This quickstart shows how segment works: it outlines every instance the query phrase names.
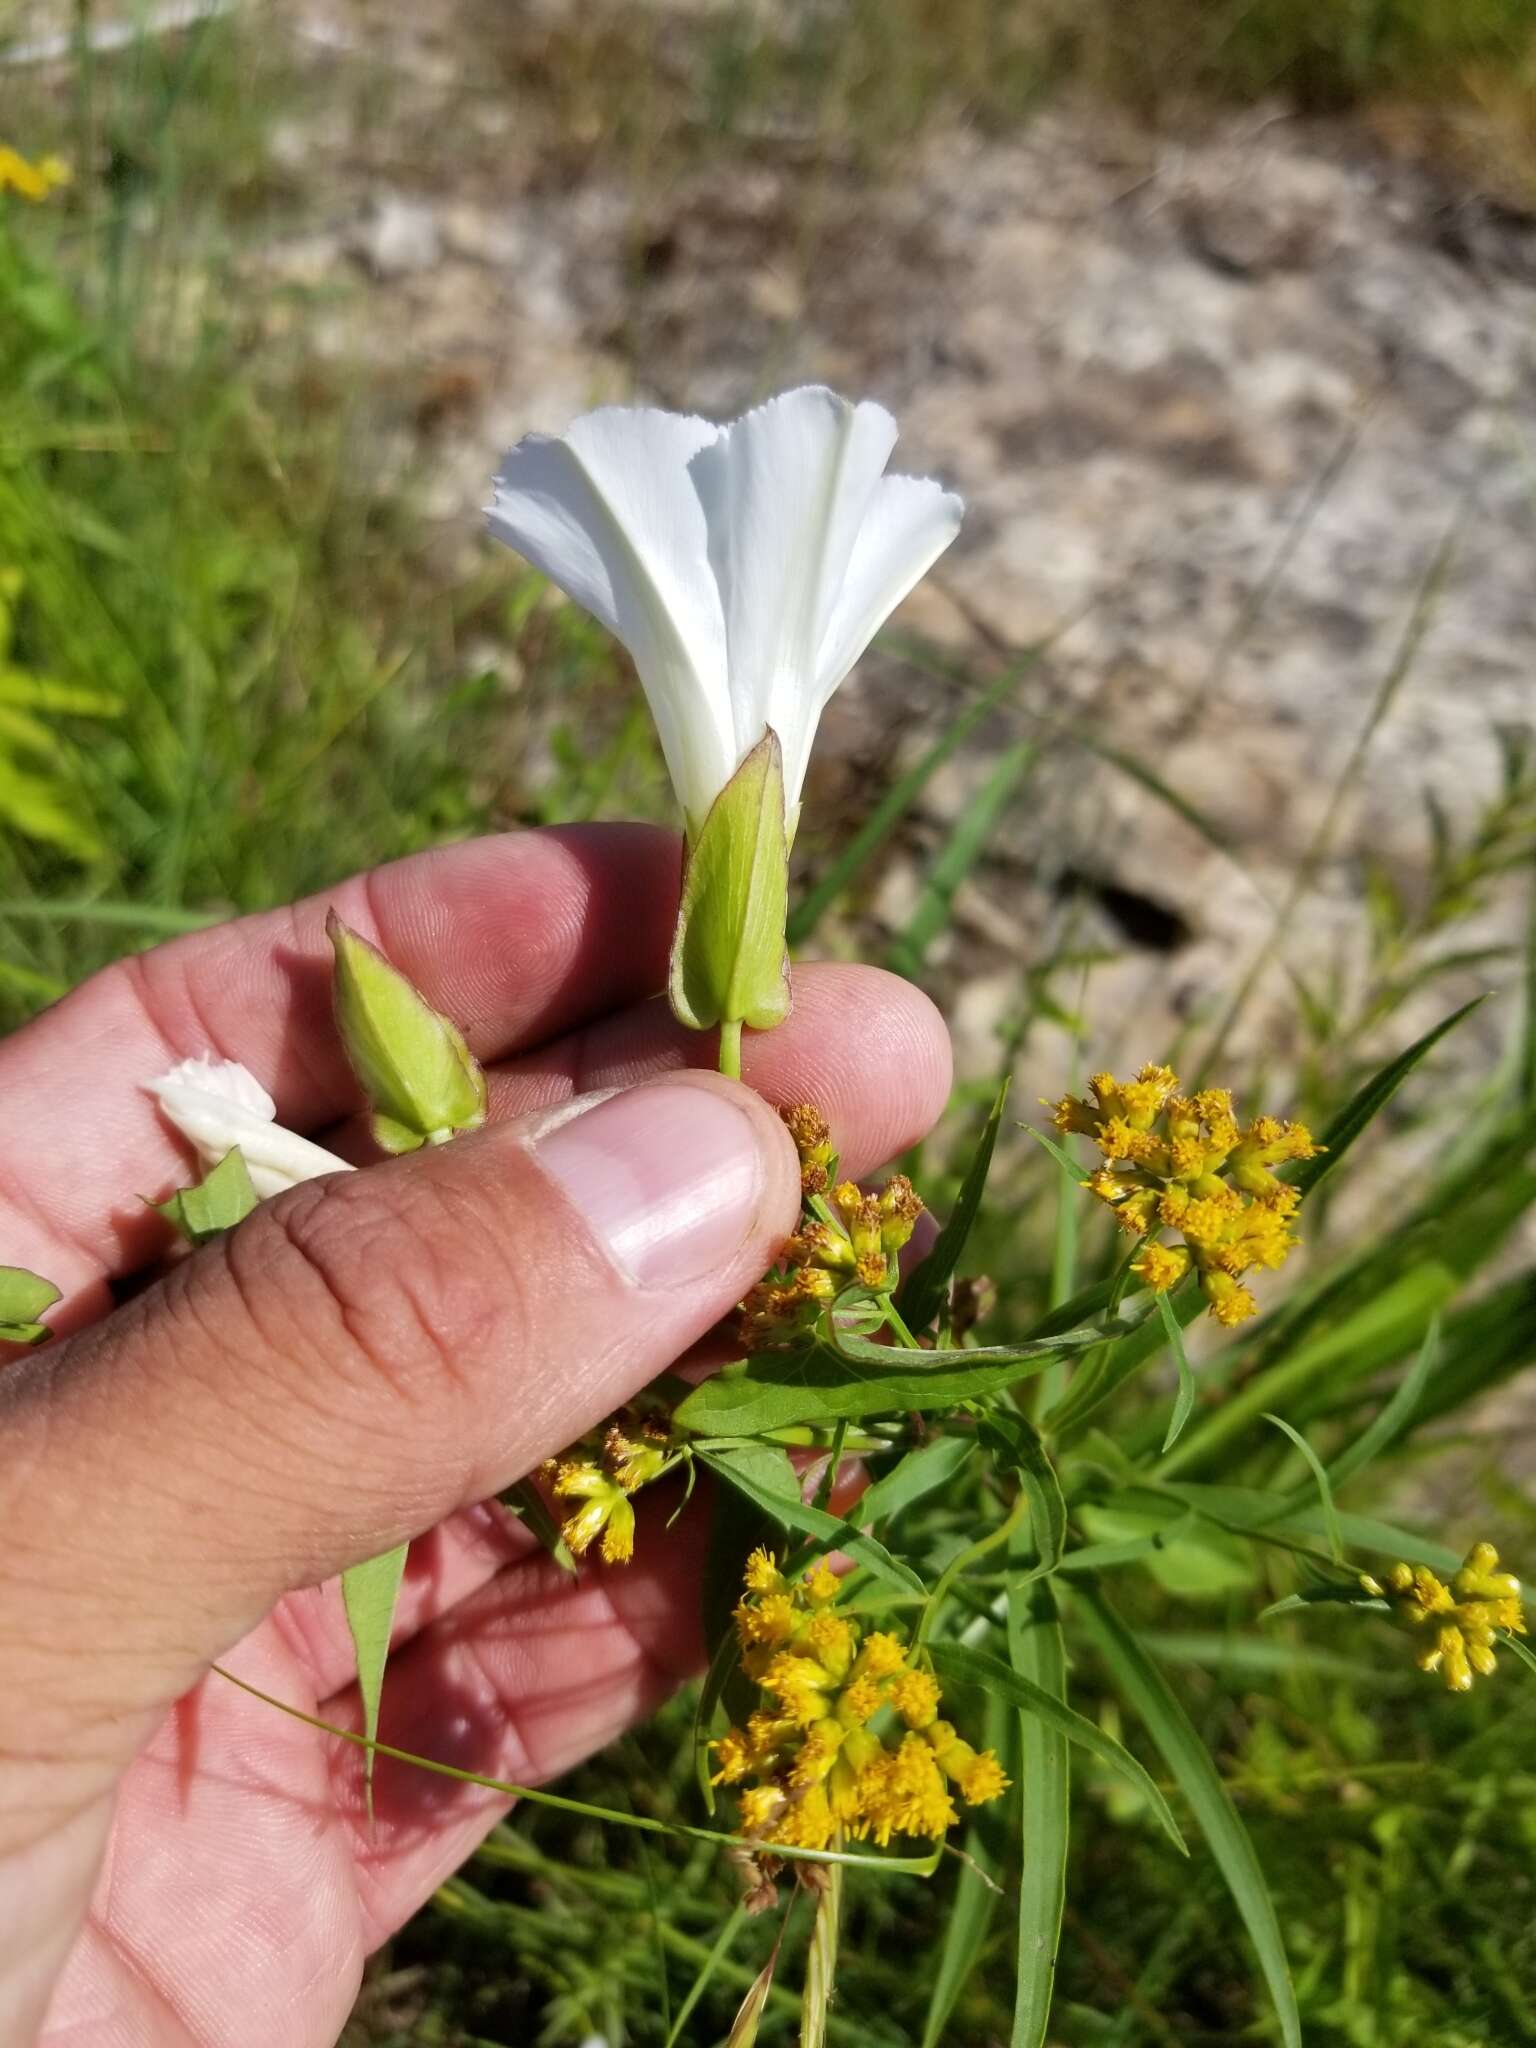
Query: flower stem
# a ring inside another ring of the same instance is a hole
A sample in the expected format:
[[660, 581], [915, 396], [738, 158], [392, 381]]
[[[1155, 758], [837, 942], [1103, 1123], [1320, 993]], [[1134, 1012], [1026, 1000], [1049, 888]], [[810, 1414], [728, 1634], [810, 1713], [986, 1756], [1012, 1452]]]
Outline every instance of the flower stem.
[[731, 1078], [741, 1079], [741, 1047], [742, 1025], [740, 1020], [722, 1022], [719, 1028], [719, 1044], [718, 1067], [719, 1072]]

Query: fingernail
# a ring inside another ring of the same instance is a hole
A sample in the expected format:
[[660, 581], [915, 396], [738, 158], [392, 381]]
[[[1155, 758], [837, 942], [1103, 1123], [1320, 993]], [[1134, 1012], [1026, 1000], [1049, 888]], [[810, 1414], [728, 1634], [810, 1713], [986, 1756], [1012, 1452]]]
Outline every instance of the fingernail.
[[534, 1154], [580, 1210], [615, 1262], [640, 1287], [682, 1284], [699, 1278], [735, 1257], [757, 1220], [762, 1182], [758, 1133], [748, 1117], [732, 1100], [706, 1087], [655, 1083], [612, 1096], [535, 1141]]

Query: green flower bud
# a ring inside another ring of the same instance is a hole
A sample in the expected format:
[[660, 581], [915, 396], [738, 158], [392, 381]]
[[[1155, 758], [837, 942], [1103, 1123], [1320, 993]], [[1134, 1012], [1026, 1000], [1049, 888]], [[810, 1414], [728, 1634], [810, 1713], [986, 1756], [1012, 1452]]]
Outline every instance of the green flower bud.
[[453, 1022], [430, 1007], [406, 977], [377, 950], [331, 912], [326, 928], [335, 951], [333, 986], [336, 1017], [353, 1068], [373, 1107], [373, 1135], [383, 1150], [400, 1154], [480, 1126], [485, 1121], [487, 1096], [484, 1074]]
[[782, 757], [778, 738], [770, 728], [715, 799], [701, 826], [690, 832], [681, 904], [671, 960], [670, 995], [674, 1014], [690, 1029], [707, 1029], [717, 1024], [738, 1033], [742, 1023], [760, 1031], [782, 1022], [790, 1007], [785, 937], [788, 900], [788, 842]]

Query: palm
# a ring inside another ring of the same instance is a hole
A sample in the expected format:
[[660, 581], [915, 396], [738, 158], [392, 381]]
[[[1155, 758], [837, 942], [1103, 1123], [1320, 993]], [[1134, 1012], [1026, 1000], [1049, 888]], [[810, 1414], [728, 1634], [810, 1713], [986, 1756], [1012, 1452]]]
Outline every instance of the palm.
[[[362, 1810], [360, 1751], [245, 1694], [215, 1672], [178, 1705], [126, 1777], [92, 1914], [58, 1992], [49, 2037], [113, 2048], [152, 2041], [156, 2048], [208, 2048], [260, 2039], [293, 2048], [329, 2048], [345, 2019], [366, 1955], [416, 1908], [504, 1809], [493, 1793], [381, 1761], [373, 1828]], [[384, 1736], [479, 1773], [536, 1782], [570, 1766], [653, 1705], [692, 1656], [686, 1533], [650, 1530], [638, 1565], [626, 1573], [592, 1572], [578, 1586], [480, 1513], [458, 1518], [416, 1547], [402, 1604], [403, 1645], [386, 1681]], [[225, 1660], [228, 1670], [300, 1711], [355, 1726], [356, 1698], [346, 1685], [350, 1653], [334, 1587], [291, 1597]], [[666, 1548], [671, 1591], [657, 1569]]]

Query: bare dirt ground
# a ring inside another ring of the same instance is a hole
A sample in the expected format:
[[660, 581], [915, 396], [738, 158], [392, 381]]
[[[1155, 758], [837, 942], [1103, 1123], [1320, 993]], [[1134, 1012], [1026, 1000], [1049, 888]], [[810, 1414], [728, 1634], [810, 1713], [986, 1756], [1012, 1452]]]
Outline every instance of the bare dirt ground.
[[[868, 906], [877, 939], [900, 934], [931, 862], [1012, 736], [1047, 723], [1086, 731], [1136, 760], [1203, 815], [1205, 831], [1080, 745], [1049, 748], [928, 958], [950, 993], [965, 1069], [985, 1070], [1026, 969], [1058, 944], [1113, 950], [1092, 981], [1095, 1065], [1157, 1049], [1218, 1007], [1263, 940], [1407, 638], [1406, 674], [1336, 817], [1284, 958], [1336, 1004], [1359, 974], [1372, 868], [1413, 900], [1424, 884], [1428, 794], [1455, 827], [1476, 819], [1498, 781], [1497, 729], [1536, 721], [1536, 482], [1532, 470], [1536, 222], [1395, 161], [1360, 130], [1252, 112], [1173, 138], [1141, 132], [1102, 110], [1056, 105], [1011, 138], [941, 127], [891, 162], [786, 115], [759, 114], [715, 144], [686, 66], [700, 5], [642, 8], [644, 65], [615, 100], [573, 8], [463, 0], [420, 12], [369, 0], [280, 0], [255, 12], [293, 84], [240, 260], [270, 333], [365, 378], [386, 459], [423, 482], [446, 551], [471, 551], [496, 452], [532, 425], [556, 430], [591, 402], [628, 396], [726, 415], [787, 382], [817, 378], [886, 400], [903, 422], [902, 464], [958, 483], [971, 507], [962, 538], [904, 621], [984, 676], [1029, 643], [1059, 634], [1005, 711], [931, 782]], [[956, 710], [962, 686], [877, 658], [834, 706], [810, 795], [808, 847], [826, 846], [817, 818], [853, 821]], [[1290, 978], [1273, 970], [1240, 1021], [1239, 1051], [1290, 1044], [1298, 1000]], [[1515, 935], [1514, 895], [1456, 930], [1458, 951]], [[1423, 997], [1425, 1019], [1489, 978], [1484, 966]], [[1491, 1012], [1465, 1049], [1484, 1058], [1497, 1037]]]

